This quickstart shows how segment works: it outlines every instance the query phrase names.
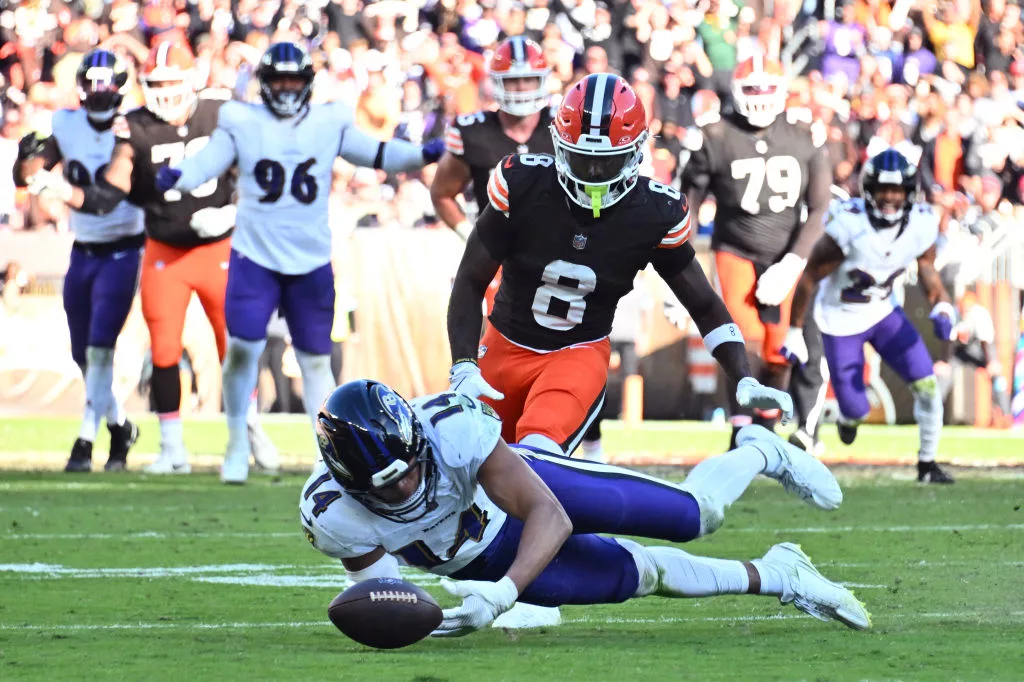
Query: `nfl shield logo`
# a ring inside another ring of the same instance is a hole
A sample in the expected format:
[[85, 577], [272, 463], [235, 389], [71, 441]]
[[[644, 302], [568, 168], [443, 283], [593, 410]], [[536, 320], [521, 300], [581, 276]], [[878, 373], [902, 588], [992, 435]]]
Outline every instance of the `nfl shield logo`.
[[572, 242], [572, 247], [577, 250], [582, 250], [585, 248], [587, 241], [587, 237], [585, 234], [581, 234], [577, 233], [579, 234], [574, 235]]

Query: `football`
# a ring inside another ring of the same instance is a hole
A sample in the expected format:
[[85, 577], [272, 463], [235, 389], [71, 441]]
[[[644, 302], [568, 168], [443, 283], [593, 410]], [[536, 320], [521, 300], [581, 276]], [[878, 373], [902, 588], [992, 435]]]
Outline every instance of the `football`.
[[328, 614], [331, 621], [342, 633], [359, 643], [379, 649], [392, 649], [408, 646], [428, 636], [442, 622], [442, 610], [435, 600], [424, 589], [403, 580], [390, 578], [382, 578], [363, 581], [351, 586], [336, 597], [328, 606]]

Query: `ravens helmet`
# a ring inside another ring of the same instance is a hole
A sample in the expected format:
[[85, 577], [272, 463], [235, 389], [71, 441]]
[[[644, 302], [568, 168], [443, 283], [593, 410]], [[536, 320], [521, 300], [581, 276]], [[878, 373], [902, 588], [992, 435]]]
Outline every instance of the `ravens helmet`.
[[[879, 153], [866, 162], [861, 172], [861, 194], [864, 199], [869, 219], [875, 227], [892, 227], [900, 224], [909, 213], [918, 188], [918, 168], [896, 149], [889, 148]], [[898, 192], [891, 192], [892, 189], [902, 190], [902, 198]], [[880, 190], [885, 191], [889, 196], [880, 196]]]
[[[432, 450], [421, 424], [406, 401], [385, 384], [368, 380], [355, 380], [342, 385], [335, 389], [320, 408], [315, 429], [321, 456], [332, 475], [346, 491], [375, 514], [397, 522], [410, 522], [420, 518], [433, 508], [436, 489], [436, 469]], [[395, 484], [413, 471], [421, 465], [420, 482], [414, 494], [401, 503], [387, 503], [374, 492]]]
[[266, 106], [278, 117], [287, 118], [296, 114], [310, 101], [314, 76], [313, 62], [308, 53], [298, 45], [288, 42], [279, 42], [270, 46], [262, 57], [257, 68], [257, 76], [260, 86], [260, 95]]
[[126, 65], [112, 52], [102, 49], [94, 49], [85, 55], [76, 73], [76, 79], [80, 101], [90, 121], [99, 124], [111, 123], [124, 98], [124, 89], [128, 81], [128, 73]]

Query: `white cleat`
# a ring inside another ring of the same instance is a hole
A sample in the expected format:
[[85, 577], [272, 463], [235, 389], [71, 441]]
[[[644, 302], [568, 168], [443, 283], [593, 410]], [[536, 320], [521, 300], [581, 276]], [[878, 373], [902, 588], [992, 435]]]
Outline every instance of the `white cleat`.
[[864, 605], [846, 588], [825, 578], [813, 565], [809, 557], [795, 543], [781, 543], [772, 547], [761, 560], [780, 569], [789, 580], [789, 584], [780, 599], [783, 604], [791, 603], [799, 610], [823, 621], [836, 620], [853, 629], [866, 630], [871, 627], [871, 617]]
[[560, 611], [557, 607], [544, 607], [526, 603], [516, 602], [510, 610], [499, 615], [493, 622], [491, 627], [506, 629], [521, 629], [554, 626], [560, 625], [562, 621]]
[[750, 424], [739, 431], [736, 438], [737, 445], [760, 443], [766, 447], [777, 447], [782, 463], [779, 471], [772, 473], [765, 472], [766, 475], [780, 482], [787, 491], [798, 496], [809, 504], [824, 510], [833, 510], [838, 508], [843, 500], [843, 493], [837, 481], [827, 466], [817, 459], [811, 454], [783, 440], [762, 426]]
[[248, 449], [243, 450], [239, 449], [234, 452], [229, 451], [225, 456], [224, 462], [221, 469], [220, 479], [223, 483], [243, 485], [247, 480], [249, 471], [249, 454]]
[[191, 467], [188, 461], [188, 454], [183, 450], [175, 449], [162, 450], [158, 458], [153, 462], [143, 467], [143, 472], [147, 474], [165, 475], [174, 474], [187, 474], [191, 473]]
[[250, 449], [256, 468], [266, 473], [277, 473], [280, 468], [280, 460], [279, 451], [258, 422], [248, 423], [248, 434]]

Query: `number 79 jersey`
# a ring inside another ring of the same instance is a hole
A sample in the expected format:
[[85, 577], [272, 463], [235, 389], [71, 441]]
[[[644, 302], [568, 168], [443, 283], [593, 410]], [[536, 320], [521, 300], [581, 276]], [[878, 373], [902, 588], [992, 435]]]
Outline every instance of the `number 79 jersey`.
[[691, 226], [687, 202], [676, 189], [641, 176], [632, 191], [597, 217], [571, 203], [557, 180], [553, 156], [541, 154], [509, 155], [496, 166], [488, 181], [487, 192], [491, 209], [477, 222], [477, 233], [492, 258], [502, 264], [502, 279], [490, 320], [498, 332], [517, 345], [540, 351], [551, 351], [604, 338], [610, 333], [615, 310], [620, 299], [632, 290], [635, 276], [651, 262], [665, 280], [672, 277], [692, 262], [695, 253], [687, 241]]
[[822, 332], [834, 336], [858, 334], [865, 331], [891, 313], [896, 305], [893, 294], [893, 286], [909, 265], [934, 245], [938, 236], [938, 217], [928, 205], [920, 204], [914, 205], [904, 227], [877, 229], [870, 223], [866, 213], [863, 199], [857, 198], [835, 205], [826, 220], [825, 231], [836, 243], [844, 254], [844, 262], [820, 284], [815, 307], [815, 318]]
[[422, 424], [436, 464], [436, 505], [418, 520], [402, 523], [389, 520], [373, 513], [341, 488], [321, 461], [304, 486], [300, 499], [300, 518], [307, 539], [324, 554], [339, 559], [355, 558], [370, 553], [379, 546], [409, 565], [447, 576], [464, 567], [484, 551], [505, 523], [508, 515], [489, 499], [477, 480], [478, 471], [499, 440], [501, 424], [496, 414], [486, 405], [466, 396], [451, 393], [423, 396], [411, 402], [412, 410]]

